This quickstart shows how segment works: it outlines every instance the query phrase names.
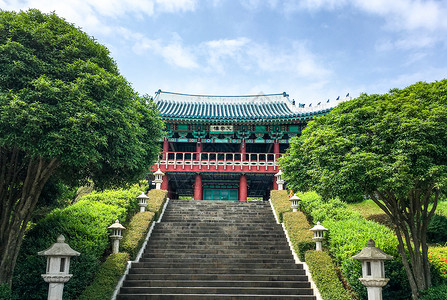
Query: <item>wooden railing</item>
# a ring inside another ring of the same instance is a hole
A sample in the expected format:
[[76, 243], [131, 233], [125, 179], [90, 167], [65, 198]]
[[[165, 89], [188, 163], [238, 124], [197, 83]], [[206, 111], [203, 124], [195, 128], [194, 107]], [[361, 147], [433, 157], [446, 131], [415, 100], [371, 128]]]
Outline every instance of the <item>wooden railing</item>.
[[213, 152], [167, 152], [160, 155], [157, 165], [160, 169], [168, 171], [170, 170], [175, 171], [185, 170], [202, 171], [254, 171], [271, 173], [279, 170], [276, 163], [281, 154], [265, 153], [235, 153]]

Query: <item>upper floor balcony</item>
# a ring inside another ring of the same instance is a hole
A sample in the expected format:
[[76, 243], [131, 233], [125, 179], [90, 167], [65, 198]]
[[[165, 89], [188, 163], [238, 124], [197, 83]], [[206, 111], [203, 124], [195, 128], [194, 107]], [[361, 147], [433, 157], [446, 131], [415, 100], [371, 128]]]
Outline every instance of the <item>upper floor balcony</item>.
[[166, 152], [161, 154], [159, 160], [154, 167], [159, 168], [164, 172], [166, 171], [181, 172], [223, 172], [252, 173], [278, 173], [277, 159], [283, 154], [263, 153], [236, 153], [214, 152]]

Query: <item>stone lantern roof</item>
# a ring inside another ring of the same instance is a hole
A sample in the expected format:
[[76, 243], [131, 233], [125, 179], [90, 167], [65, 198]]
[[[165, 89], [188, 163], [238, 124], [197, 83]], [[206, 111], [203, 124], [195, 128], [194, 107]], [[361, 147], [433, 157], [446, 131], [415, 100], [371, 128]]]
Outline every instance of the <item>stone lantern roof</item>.
[[312, 228], [308, 230], [312, 231], [327, 231], [328, 229], [321, 225], [320, 222], [316, 222], [318, 223]]
[[149, 197], [143, 192], [136, 198], [139, 199], [149, 199]]
[[80, 253], [72, 249], [69, 245], [65, 243], [65, 238], [62, 234], [57, 238], [57, 242], [55, 243], [49, 248], [45, 250], [38, 252], [38, 255], [47, 256], [78, 256], [81, 254]]
[[380, 249], [376, 247], [375, 248], [375, 244], [374, 240], [370, 239], [367, 243], [367, 247], [363, 248], [360, 253], [352, 257], [353, 259], [360, 260], [389, 260], [393, 259], [393, 256], [387, 254]]
[[116, 220], [115, 223], [108, 227], [108, 229], [125, 229], [125, 227], [120, 224], [118, 220]]
[[153, 174], [155, 175], [159, 175], [163, 176], [166, 174], [164, 173], [159, 169]]
[[295, 193], [290, 199], [289, 197], [289, 201], [300, 201], [303, 199], [299, 198]]

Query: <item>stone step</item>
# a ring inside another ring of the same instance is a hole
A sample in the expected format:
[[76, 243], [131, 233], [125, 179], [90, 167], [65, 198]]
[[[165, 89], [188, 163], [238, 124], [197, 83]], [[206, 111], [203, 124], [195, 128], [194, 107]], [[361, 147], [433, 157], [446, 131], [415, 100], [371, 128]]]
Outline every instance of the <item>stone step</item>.
[[274, 269], [267, 269], [241, 268], [235, 267], [223, 269], [219, 268], [201, 268], [203, 267], [195, 268], [178, 268], [174, 269], [170, 268], [140, 268], [132, 267], [129, 271], [130, 274], [168, 274], [172, 273], [179, 274], [229, 274], [233, 273], [238, 274], [248, 274], [271, 275], [305, 275], [305, 270], [303, 269], [292, 268]]
[[[254, 253], [251, 251], [247, 251], [244, 249], [234, 249], [229, 252], [228, 250], [219, 248], [215, 249], [190, 249], [186, 253], [182, 248], [180, 252], [178, 249], [170, 249], [156, 248], [148, 249], [148, 248], [143, 252], [143, 256], [150, 255], [156, 255], [163, 254], [167, 256], [186, 255], [264, 255], [266, 252], [260, 252]], [[282, 255], [292, 255], [289, 248], [285, 249], [277, 250], [271, 250], [268, 252], [270, 256], [275, 255], [273, 256]]]
[[263, 202], [252, 203], [213, 201], [187, 201], [171, 200], [163, 216], [161, 223], [156, 223], [150, 239], [139, 262], [133, 262], [117, 298], [122, 300], [143, 299], [291, 299], [316, 300], [302, 264], [295, 263], [281, 225], [276, 224], [269, 203]]
[[310, 283], [306, 281], [266, 281], [236, 280], [127, 280], [123, 286], [126, 287], [248, 287], [268, 287], [291, 288], [310, 288]]
[[213, 243], [216, 245], [258, 245], [262, 244], [263, 245], [272, 245], [285, 244], [285, 240], [273, 239], [258, 239], [252, 240], [248, 239], [228, 238], [222, 238], [220, 237], [214, 238], [210, 238], [194, 239], [193, 238], [187, 239], [176, 238], [156, 239], [153, 241], [151, 241], [151, 244], [155, 244], [160, 243], [168, 245], [170, 243], [190, 245], [197, 245]]
[[185, 229], [179, 228], [175, 229], [174, 227], [169, 229], [165, 228], [154, 228], [152, 235], [155, 236], [161, 235], [164, 236], [176, 235], [183, 236], [185, 235], [192, 236], [217, 235], [236, 236], [278, 236], [285, 237], [283, 232], [279, 230], [275, 229], [266, 230], [262, 229], [236, 229], [232, 230], [229, 228], [195, 228], [189, 228]]
[[164, 245], [163, 243], [156, 244], [152, 243], [147, 246], [147, 250], [160, 249], [183, 251], [200, 250], [222, 250], [227, 251], [223, 253], [230, 253], [234, 251], [248, 251], [253, 252], [258, 251], [258, 253], [264, 253], [268, 251], [283, 250], [290, 250], [288, 245], [261, 245], [263, 244], [255, 245], [226, 245], [228, 246], [216, 245], [205, 244], [199, 245], [186, 245], [168, 244]]
[[220, 254], [198, 253], [166, 253], [166, 251], [161, 252], [144, 252], [141, 259], [166, 259], [170, 257], [174, 257], [177, 259], [231, 259], [261, 259], [259, 260], [268, 259], [293, 259], [291, 253], [286, 252], [283, 254], [276, 254], [272, 256], [271, 254], [264, 254], [242, 253], [234, 253]]
[[148, 295], [138, 294], [127, 294], [125, 295], [118, 295], [116, 300], [194, 300], [198, 299], [215, 300], [236, 300], [234, 299], [251, 300], [253, 299], [258, 300], [270, 300], [283, 299], [306, 300], [316, 300], [316, 297], [311, 295], [258, 295], [236, 294], [225, 294], [227, 295], [219, 294], [152, 294]]
[[202, 264], [206, 263], [209, 264], [225, 263], [226, 264], [235, 264], [258, 263], [266, 263], [291, 264], [295, 264], [293, 258], [291, 257], [284, 259], [279, 259], [275, 257], [266, 258], [262, 259], [248, 258], [235, 258], [229, 257], [225, 258], [205, 257], [199, 260], [196, 258], [150, 258], [142, 257], [139, 262], [142, 263], [148, 263], [152, 264], [163, 263], [189, 263], [192, 265], [199, 263]]
[[229, 280], [238, 281], [294, 281], [307, 281], [308, 279], [307, 275], [284, 274], [277, 275], [263, 274], [239, 274], [235, 273], [229, 274], [203, 274], [199, 273], [195, 274], [178, 274], [174, 273], [166, 274], [134, 274], [132, 273], [127, 275], [126, 280], [134, 281], [143, 280], [180, 280], [190, 280], [209, 281], [213, 280], [220, 281], [225, 281]]
[[[171, 222], [183, 222], [187, 221], [192, 222], [202, 222], [218, 224], [232, 224], [241, 223], [241, 220], [229, 219], [222, 219], [202, 218], [190, 218], [186, 220], [181, 218], [173, 217], [171, 218], [163, 216], [163, 217], [162, 221]], [[263, 224], [267, 221], [263, 219], [255, 219], [250, 221], [251, 224]]]
[[193, 222], [172, 222], [162, 221], [161, 223], [157, 223], [156, 226], [158, 228], [168, 228], [170, 229], [174, 227], [176, 228], [189, 229], [205, 228], [214, 229], [224, 229], [228, 228], [237, 229], [251, 229], [249, 230], [255, 229], [259, 230], [261, 229], [268, 230], [277, 229], [281, 229], [282, 227], [280, 224], [272, 223], [255, 224], [243, 222], [237, 223], [233, 223], [219, 222], [221, 223], [199, 221]]
[[120, 292], [123, 294], [194, 294], [254, 294], [283, 295], [312, 295], [313, 293], [312, 289], [306, 288], [280, 288], [258, 287], [122, 287]]
[[169, 268], [174, 269], [178, 268], [183, 269], [181, 268], [214, 269], [219, 270], [236, 269], [240, 268], [245, 269], [267, 269], [271, 270], [287, 268], [290, 269], [298, 269], [297, 265], [293, 264], [289, 262], [285, 263], [278, 263], [272, 262], [268, 263], [258, 262], [236, 263], [220, 262], [206, 262], [196, 261], [194, 264], [188, 261], [184, 262], [164, 262], [161, 261], [157, 262], [136, 262], [132, 263], [132, 268], [144, 268], [148, 269], [157, 268]]
[[184, 236], [172, 235], [173, 234], [168, 235], [164, 234], [166, 235], [162, 235], [151, 237], [153, 240], [160, 241], [189, 241], [193, 240], [203, 242], [210, 242], [225, 241], [229, 242], [233, 241], [244, 242], [267, 242], [265, 241], [274, 242], [284, 242], [284, 237], [272, 236], [258, 236], [248, 237], [234, 236], [222, 234], [216, 235], [218, 234], [210, 234], [198, 236], [182, 235]]

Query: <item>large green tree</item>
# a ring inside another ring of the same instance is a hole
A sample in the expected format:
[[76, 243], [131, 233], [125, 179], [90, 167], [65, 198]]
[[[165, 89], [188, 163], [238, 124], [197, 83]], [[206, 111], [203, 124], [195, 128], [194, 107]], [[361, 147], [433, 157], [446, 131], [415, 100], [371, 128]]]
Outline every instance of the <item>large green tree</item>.
[[355, 99], [341, 104], [327, 115], [310, 122], [300, 137], [293, 141], [287, 153], [280, 162], [288, 186], [294, 190], [316, 190], [326, 198], [338, 196], [347, 201], [355, 201], [368, 195], [392, 220], [399, 243], [399, 248], [412, 290], [413, 298], [417, 298], [418, 292], [431, 286], [430, 268], [427, 253], [426, 233], [428, 224], [435, 211], [439, 197], [445, 191], [447, 175], [447, 79], [437, 82], [429, 83], [420, 82], [403, 89], [395, 89], [384, 95], [362, 95]]
[[44, 14], [35, 9], [23, 12], [0, 11], [0, 283], [10, 284], [13, 270], [26, 227], [45, 184], [52, 175], [71, 183], [91, 180], [99, 187], [135, 181], [141, 177], [155, 159], [159, 151], [157, 140], [161, 137], [162, 122], [154, 105], [147, 97], [140, 97], [120, 74], [107, 49], [78, 28], [53, 14]]

